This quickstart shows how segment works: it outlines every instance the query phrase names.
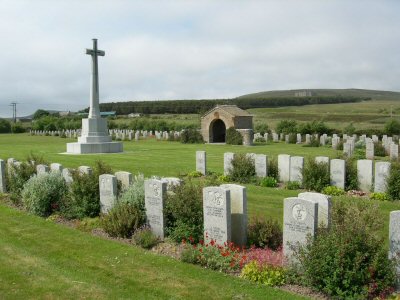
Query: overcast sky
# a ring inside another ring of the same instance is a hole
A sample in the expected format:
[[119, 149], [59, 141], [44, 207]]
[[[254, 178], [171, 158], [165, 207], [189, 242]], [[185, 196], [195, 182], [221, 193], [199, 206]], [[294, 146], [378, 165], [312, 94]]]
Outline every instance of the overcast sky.
[[10, 102], [17, 101], [18, 116], [30, 114], [38, 108], [75, 111], [89, 106], [90, 68], [90, 56], [85, 55], [85, 49], [92, 46], [91, 38], [98, 38], [99, 48], [107, 54], [99, 59], [100, 85], [100, 102], [165, 99], [194, 99], [235, 97], [248, 93], [281, 89], [316, 88], [361, 88], [400, 91], [400, 1], [299, 1], [251, 1], [247, 0], [181, 1], [102, 1], [98, 0], [40, 1], [0, 0], [0, 116], [11, 116]]

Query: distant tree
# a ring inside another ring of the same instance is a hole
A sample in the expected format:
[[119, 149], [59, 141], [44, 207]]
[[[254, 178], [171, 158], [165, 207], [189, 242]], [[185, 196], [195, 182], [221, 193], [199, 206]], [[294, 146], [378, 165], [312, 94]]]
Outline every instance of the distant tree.
[[15, 123], [14, 125], [13, 123], [11, 129], [12, 133], [21, 133], [25, 132], [25, 128], [19, 123]]
[[323, 121], [318, 121], [314, 120], [311, 122], [304, 123], [299, 125], [298, 129], [299, 133], [304, 134], [330, 134], [332, 131], [332, 129], [327, 126]]
[[356, 131], [356, 129], [352, 122], [349, 125], [344, 128], [344, 133], [351, 135], [355, 133]]
[[34, 113], [33, 118], [35, 120], [39, 119], [45, 116], [49, 116], [51, 114], [47, 111], [42, 109], [39, 109]]
[[11, 131], [11, 123], [8, 121], [4, 119], [0, 119], [0, 133], [10, 133]]
[[389, 119], [385, 124], [384, 128], [384, 132], [389, 135], [396, 135], [400, 134], [400, 123], [398, 120], [394, 119]]
[[290, 133], [296, 133], [297, 129], [297, 122], [294, 120], [282, 120], [277, 124], [276, 131], [279, 133], [289, 134]]
[[267, 124], [263, 123], [264, 124], [258, 124], [255, 126], [255, 130], [256, 132], [261, 134], [264, 135], [266, 133], [270, 132], [269, 127]]

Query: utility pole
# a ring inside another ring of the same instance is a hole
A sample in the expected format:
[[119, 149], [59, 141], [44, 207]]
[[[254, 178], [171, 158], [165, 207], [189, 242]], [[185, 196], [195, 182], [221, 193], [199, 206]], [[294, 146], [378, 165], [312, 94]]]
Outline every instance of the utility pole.
[[17, 107], [17, 102], [11, 102], [10, 106], [12, 106], [13, 114], [13, 122], [16, 123], [17, 114], [16, 105]]

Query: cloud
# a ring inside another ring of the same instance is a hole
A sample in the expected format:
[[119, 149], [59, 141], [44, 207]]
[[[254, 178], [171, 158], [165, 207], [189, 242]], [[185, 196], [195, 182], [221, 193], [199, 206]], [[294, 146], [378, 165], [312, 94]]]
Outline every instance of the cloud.
[[393, 1], [178, 1], [21, 1], [17, 0], [0, 2], [0, 38], [2, 42], [0, 61], [0, 116], [8, 116], [12, 113], [8, 104], [12, 101], [19, 102], [18, 108], [20, 115], [32, 113], [38, 108], [80, 110], [89, 105], [90, 57], [84, 54], [84, 48], [91, 48], [91, 38], [98, 37], [100, 49], [106, 50], [106, 57], [99, 57], [100, 81], [100, 97], [102, 102], [133, 100], [224, 98], [266, 90], [304, 88], [362, 88], [392, 90], [400, 90], [400, 55], [398, 51], [400, 38], [400, 20], [396, 15], [400, 8], [400, 3]]

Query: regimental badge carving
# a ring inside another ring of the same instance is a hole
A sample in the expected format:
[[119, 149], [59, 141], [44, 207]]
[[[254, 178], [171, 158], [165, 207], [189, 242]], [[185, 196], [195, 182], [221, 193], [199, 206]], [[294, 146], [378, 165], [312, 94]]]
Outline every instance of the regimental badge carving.
[[222, 193], [210, 191], [208, 193], [208, 202], [210, 206], [222, 206], [224, 202]]
[[293, 206], [292, 211], [292, 215], [295, 220], [300, 221], [304, 221], [307, 215], [307, 211], [305, 207], [301, 204], [297, 204]]
[[160, 195], [160, 187], [156, 184], [151, 184], [151, 189], [152, 187], [154, 197], [159, 197]]

